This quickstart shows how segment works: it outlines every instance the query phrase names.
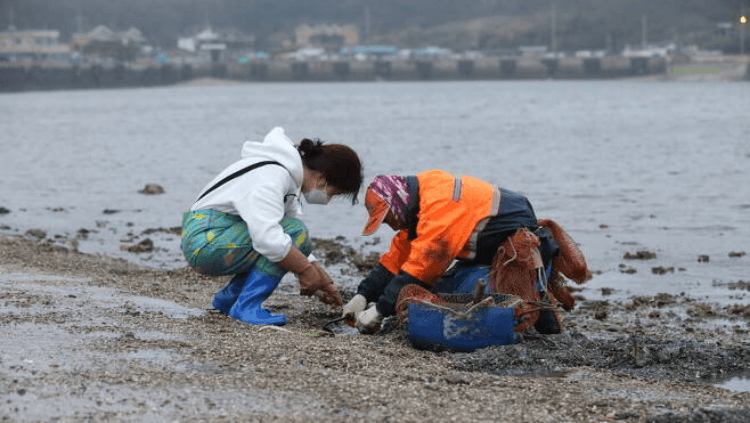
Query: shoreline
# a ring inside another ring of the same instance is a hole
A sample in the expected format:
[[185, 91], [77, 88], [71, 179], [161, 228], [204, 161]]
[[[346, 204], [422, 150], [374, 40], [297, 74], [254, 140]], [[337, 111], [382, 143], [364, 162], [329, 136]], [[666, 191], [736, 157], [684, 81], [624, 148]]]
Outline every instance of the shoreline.
[[380, 83], [439, 82], [507, 82], [552, 81], [569, 82], [632, 81], [655, 82], [750, 82], [750, 59], [744, 62], [717, 60], [703, 60], [701, 61], [666, 65], [663, 71], [655, 73], [635, 74], [625, 74], [605, 77], [575, 77], [547, 76], [540, 74], [530, 77], [487, 77], [465, 78], [406, 78], [390, 79], [379, 77], [370, 79], [345, 80], [332, 78], [312, 79], [256, 80], [245, 78], [233, 78], [217, 75], [208, 75], [185, 79], [175, 79], [167, 82], [129, 83], [115, 83], [111, 84], [95, 82], [82, 84], [46, 86], [42, 83], [29, 86], [14, 84], [0, 87], [0, 93], [21, 93], [26, 92], [107, 89], [131, 89], [173, 87], [196, 87], [285, 83], [337, 83], [341, 84], [375, 82]]
[[[750, 368], [749, 332], [739, 323], [750, 320], [750, 307], [737, 304], [720, 309], [683, 295], [642, 296], [626, 301], [590, 301], [578, 294], [576, 309], [564, 315], [566, 331], [559, 335], [530, 335], [514, 345], [492, 347], [468, 353], [436, 352], [413, 349], [402, 329], [389, 324], [378, 336], [362, 336], [344, 325], [329, 335], [321, 326], [341, 313], [299, 294], [294, 277], [287, 277], [264, 306], [288, 315], [290, 323], [281, 328], [246, 325], [209, 309], [212, 296], [228, 279], [201, 276], [186, 268], [167, 270], [145, 268], [121, 259], [82, 253], [60, 246], [31, 241], [20, 237], [0, 236], [0, 304], [4, 345], [0, 359], [0, 420], [32, 421], [56, 418], [79, 420], [181, 420], [228, 421], [232, 417], [268, 421], [358, 421], [365, 420], [440, 421], [470, 418], [474, 421], [579, 421], [677, 422], [688, 421], [738, 422], [750, 419], [750, 393], [718, 388], [716, 384]], [[373, 262], [337, 240], [319, 240], [318, 247], [338, 254], [336, 281], [360, 278]], [[345, 301], [354, 294], [352, 288], [341, 291]]]
[[189, 83], [197, 80], [229, 80], [248, 83], [283, 82], [342, 82], [421, 81], [476, 81], [499, 80], [505, 81], [548, 80], [605, 80], [663, 75], [670, 60], [665, 57], [627, 57], [623, 56], [550, 58], [521, 56], [508, 58], [488, 57], [473, 59], [447, 58], [429, 58], [402, 60], [383, 60], [379, 59], [326, 61], [314, 60], [261, 60], [244, 63], [116, 63], [109, 65], [96, 64], [10, 63], [0, 66], [0, 92], [14, 92], [71, 89], [123, 88], [169, 86]]

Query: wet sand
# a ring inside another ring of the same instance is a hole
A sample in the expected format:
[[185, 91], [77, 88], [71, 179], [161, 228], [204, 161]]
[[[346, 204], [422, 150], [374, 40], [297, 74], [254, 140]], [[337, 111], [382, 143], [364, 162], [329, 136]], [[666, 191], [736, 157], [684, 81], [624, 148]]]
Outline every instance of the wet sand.
[[[412, 347], [403, 329], [391, 323], [376, 336], [362, 336], [346, 326], [334, 326], [331, 334], [322, 327], [341, 313], [310, 298], [298, 296], [295, 278], [287, 276], [265, 306], [288, 316], [290, 324], [280, 328], [245, 325], [210, 309], [212, 294], [226, 283], [228, 278], [208, 278], [188, 269], [160, 270], [140, 267], [127, 261], [77, 252], [46, 240], [38, 241], [17, 237], [0, 237], [0, 421], [400, 421], [460, 421], [597, 422], [619, 420], [631, 422], [744, 422], [750, 420], [750, 393], [716, 387], [719, 381], [744, 374], [750, 366], [750, 338], [746, 329], [750, 311], [746, 301], [720, 308], [680, 295], [643, 296], [624, 300], [588, 300], [579, 294], [576, 309], [564, 314], [566, 331], [559, 335], [526, 334], [518, 344], [492, 347], [470, 353], [421, 351]], [[334, 240], [315, 240], [336, 281], [359, 279], [372, 265], [374, 259]], [[738, 282], [734, 289], [745, 293], [749, 284]], [[354, 293], [346, 289], [341, 294], [347, 301]]]

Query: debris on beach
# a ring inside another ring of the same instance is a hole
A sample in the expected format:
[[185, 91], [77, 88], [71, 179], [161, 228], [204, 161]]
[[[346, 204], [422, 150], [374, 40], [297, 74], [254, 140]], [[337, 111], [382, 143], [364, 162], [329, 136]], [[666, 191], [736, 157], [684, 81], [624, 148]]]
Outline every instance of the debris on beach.
[[[750, 291], [750, 281], [739, 280], [739, 281], [726, 284], [727, 288], [731, 290], [739, 289], [742, 290]], [[717, 286], [721, 284], [715, 283], [714, 282], [714, 286]]]
[[176, 227], [162, 228], [164, 227], [156, 228], [148, 228], [142, 231], [140, 235], [149, 235], [155, 233], [165, 233], [175, 235], [181, 235], [182, 231], [182, 226], [174, 226]]
[[647, 260], [656, 259], [657, 256], [655, 252], [645, 251], [638, 251], [635, 253], [626, 252], [623, 257], [623, 259], [628, 260]]
[[334, 240], [328, 239], [312, 238], [313, 250], [318, 258], [324, 261], [326, 266], [346, 263], [351, 270], [361, 273], [366, 273], [373, 269], [377, 263], [380, 256], [377, 252], [372, 252], [366, 253], [362, 251], [358, 251], [351, 247], [344, 244], [345, 237], [338, 237]]
[[637, 269], [630, 267], [629, 267], [624, 264], [620, 264], [619, 267], [620, 272], [626, 274], [633, 274], [637, 273]]
[[120, 250], [127, 251], [133, 253], [138, 253], [151, 252], [155, 251], [155, 247], [153, 241], [149, 238], [147, 238], [137, 244], [128, 246], [129, 245], [122, 245]]
[[33, 237], [38, 239], [42, 239], [46, 237], [47, 235], [46, 231], [43, 230], [38, 228], [31, 228], [33, 229], [29, 229], [24, 233], [28, 236]]
[[651, 270], [652, 274], [663, 275], [669, 273], [674, 273], [676, 269], [672, 266], [667, 267], [661, 266], [657, 266], [659, 267], [653, 267]]

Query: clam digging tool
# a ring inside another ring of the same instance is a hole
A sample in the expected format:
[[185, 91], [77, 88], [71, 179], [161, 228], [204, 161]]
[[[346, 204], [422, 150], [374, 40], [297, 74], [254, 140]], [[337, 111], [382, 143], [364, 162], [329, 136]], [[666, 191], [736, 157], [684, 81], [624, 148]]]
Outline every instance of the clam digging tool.
[[333, 333], [329, 326], [346, 320], [346, 317], [341, 317], [328, 321], [322, 327], [324, 331], [331, 333]]

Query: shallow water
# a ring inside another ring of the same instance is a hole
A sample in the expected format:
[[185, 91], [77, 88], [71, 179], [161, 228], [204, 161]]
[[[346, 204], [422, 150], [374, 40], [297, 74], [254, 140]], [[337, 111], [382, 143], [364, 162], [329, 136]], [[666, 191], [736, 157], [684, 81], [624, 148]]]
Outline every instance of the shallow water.
[[726, 381], [716, 385], [717, 387], [735, 392], [750, 392], [750, 377], [734, 377]]
[[[78, 285], [55, 285], [50, 283], [56, 281], [78, 281], [73, 278], [58, 278], [53, 275], [36, 275], [21, 273], [0, 273], [0, 280], [3, 284], [0, 288], [0, 293], [11, 295], [16, 292], [23, 293], [29, 293], [67, 299], [72, 302], [94, 302], [100, 307], [106, 309], [125, 309], [148, 313], [161, 313], [169, 318], [178, 319], [185, 319], [202, 315], [204, 310], [185, 307], [173, 302], [144, 296], [130, 295], [120, 292], [113, 288]], [[25, 309], [25, 314], [46, 314], [48, 309], [43, 305], [35, 305]], [[10, 313], [15, 309], [15, 304], [0, 304], [0, 315]], [[22, 283], [28, 280], [32, 280], [38, 283]]]
[[[596, 275], [583, 294], [594, 299], [603, 287], [611, 287], [621, 296], [661, 293], [682, 293], [720, 303], [747, 302], [748, 292], [727, 290], [725, 284], [748, 278], [750, 256], [729, 257], [730, 252], [750, 251], [750, 184], [750, 121], [748, 117], [750, 83], [692, 83], [625, 81], [495, 81], [491, 82], [236, 84], [221, 86], [18, 93], [0, 95], [0, 206], [11, 211], [0, 216], [1, 233], [18, 234], [35, 227], [63, 240], [79, 237], [79, 250], [119, 256], [154, 267], [183, 267], [178, 236], [166, 233], [142, 234], [146, 229], [175, 227], [200, 189], [225, 166], [238, 158], [244, 140], [259, 139], [274, 126], [283, 126], [294, 141], [308, 136], [351, 145], [363, 157], [366, 181], [381, 173], [408, 174], [434, 168], [481, 177], [530, 196], [539, 217], [550, 217], [561, 223], [580, 245]], [[338, 201], [326, 207], [308, 206], [307, 222], [314, 237], [344, 236], [350, 244], [359, 245], [371, 239], [358, 236], [365, 218], [364, 208]], [[120, 246], [134, 244], [149, 236], [160, 250], [136, 255], [121, 251]], [[657, 259], [646, 261], [623, 260], [623, 254], [642, 250], [656, 252]], [[149, 196], [137, 193], [148, 183], [161, 184], [167, 193]], [[370, 248], [383, 252], [392, 233], [385, 227], [377, 234], [383, 242]], [[654, 266], [676, 269], [660, 276], [651, 272]], [[80, 229], [90, 230], [86, 239], [77, 236]], [[637, 270], [634, 274], [621, 273], [622, 266]], [[698, 255], [709, 255], [709, 262], [698, 262]]]

